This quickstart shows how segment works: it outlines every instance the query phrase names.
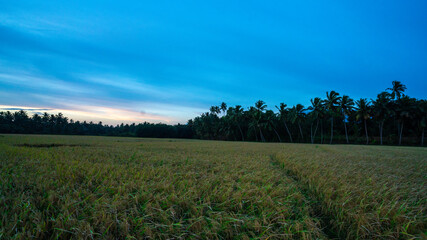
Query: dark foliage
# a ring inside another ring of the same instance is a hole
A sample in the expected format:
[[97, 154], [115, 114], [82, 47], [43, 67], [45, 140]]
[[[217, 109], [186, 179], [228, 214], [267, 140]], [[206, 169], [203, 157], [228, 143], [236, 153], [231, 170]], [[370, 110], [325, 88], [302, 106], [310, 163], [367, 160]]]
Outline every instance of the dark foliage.
[[96, 123], [83, 121], [83, 122], [70, 120], [62, 115], [61, 113], [55, 115], [44, 113], [42, 116], [35, 114], [30, 118], [24, 110], [15, 112], [0, 112], [0, 133], [36, 134], [53, 134], [76, 135], [94, 135], [117, 136], [149, 137], [162, 138], [190, 138], [193, 136], [191, 128], [187, 125], [173, 125], [144, 123], [140, 124], [122, 124], [114, 126], [108, 125], [103, 125], [102, 122]]
[[224, 102], [219, 106], [212, 106], [208, 112], [202, 114], [190, 122], [196, 138], [205, 139], [230, 140], [262, 141], [275, 142], [326, 143], [389, 144], [424, 145], [424, 132], [427, 124], [426, 120], [427, 114], [427, 101], [423, 99], [419, 100], [408, 96], [403, 93], [407, 87], [398, 81], [393, 81], [392, 88], [388, 88], [386, 92], [381, 92], [376, 99], [362, 99], [355, 101], [346, 95], [340, 96], [340, 94], [334, 91], [327, 92], [324, 99], [317, 97], [311, 100], [311, 105], [306, 108], [300, 104], [290, 107], [283, 103], [275, 107], [279, 111], [275, 113], [268, 109], [264, 102], [260, 100], [246, 110], [242, 109], [240, 105], [224, 110]]

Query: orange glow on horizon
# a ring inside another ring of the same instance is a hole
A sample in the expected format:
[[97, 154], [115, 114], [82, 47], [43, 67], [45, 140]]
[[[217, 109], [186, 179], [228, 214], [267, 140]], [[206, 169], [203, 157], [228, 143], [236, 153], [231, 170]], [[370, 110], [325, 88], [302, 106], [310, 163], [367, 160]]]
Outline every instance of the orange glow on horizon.
[[[9, 111], [13, 112], [21, 109], [29, 113], [29, 115], [40, 112], [46, 112], [50, 114], [54, 114], [61, 113], [66, 117], [75, 121], [90, 121], [97, 122], [101, 121], [105, 124], [135, 123], [146, 122], [157, 123], [161, 122], [166, 123], [171, 123], [172, 121], [170, 118], [163, 116], [153, 114], [149, 114], [136, 111], [127, 110], [115, 108], [96, 106], [92, 106], [88, 105], [84, 106], [78, 106], [78, 109], [69, 109], [47, 108], [38, 107], [20, 106], [0, 105], [0, 111]], [[15, 110], [6, 110], [8, 109], [17, 109]]]

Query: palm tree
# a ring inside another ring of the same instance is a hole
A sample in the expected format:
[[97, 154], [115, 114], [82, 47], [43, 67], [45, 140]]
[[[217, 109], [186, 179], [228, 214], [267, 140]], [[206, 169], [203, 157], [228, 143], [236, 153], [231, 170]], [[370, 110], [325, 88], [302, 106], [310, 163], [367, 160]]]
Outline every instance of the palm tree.
[[217, 106], [211, 106], [210, 109], [210, 113], [214, 115], [218, 115], [221, 111], [219, 107]]
[[343, 119], [345, 130], [346, 139], [347, 145], [349, 142], [347, 130], [346, 121], [347, 121], [346, 116], [350, 114], [353, 108], [354, 102], [349, 96], [345, 95], [344, 94], [339, 103], [340, 105], [340, 109], [343, 115]]
[[312, 132], [313, 122], [311, 125], [311, 141], [312, 145], [314, 142], [314, 138], [315, 138], [319, 123], [319, 121], [323, 116], [323, 101], [318, 97], [315, 98], [310, 100], [310, 101], [312, 105], [307, 109], [311, 111], [310, 114], [313, 118], [317, 122], [316, 127], [314, 131], [314, 135]]
[[261, 100], [259, 100], [255, 103], [255, 107], [256, 111], [255, 113], [256, 123], [260, 133], [261, 140], [264, 142], [265, 142], [265, 139], [261, 129], [262, 123], [263, 111], [266, 109], [267, 105], [265, 105], [265, 102]]
[[371, 101], [373, 102], [373, 110], [375, 118], [377, 119], [379, 124], [380, 142], [381, 146], [383, 143], [383, 128], [385, 120], [391, 115], [391, 111], [390, 106], [391, 96], [388, 92], [383, 92], [377, 95], [377, 99], [375, 101]]
[[371, 118], [370, 117], [370, 103], [367, 99], [363, 98], [359, 99], [361, 100], [356, 101], [357, 108], [356, 113], [356, 120], [358, 120], [363, 119], [365, 128], [366, 140], [366, 144], [370, 143], [369, 142], [367, 127], [367, 119]]
[[240, 125], [240, 121], [241, 122], [243, 118], [243, 114], [244, 110], [241, 105], [237, 105], [236, 104], [234, 113], [235, 119], [236, 121], [240, 132], [242, 137], [242, 141], [244, 141], [244, 135]]
[[396, 110], [395, 110], [398, 122], [398, 125], [400, 122], [399, 135], [399, 140], [398, 144], [401, 145], [403, 133], [404, 125], [405, 120], [410, 119], [413, 115], [414, 117], [414, 110], [416, 110], [415, 102], [416, 100], [406, 95], [402, 95], [396, 102]]
[[227, 109], [227, 104], [224, 102], [223, 101], [219, 107], [222, 112], [225, 113]]
[[281, 142], [282, 142], [281, 138], [278, 132], [277, 132], [275, 123], [276, 119], [276, 115], [272, 110], [268, 110], [265, 112], [266, 120], [266, 124], [269, 130], [273, 130], [277, 137], [280, 143]]
[[421, 146], [425, 145], [424, 144], [424, 135], [425, 129], [427, 126], [427, 101], [425, 100], [420, 100], [417, 105], [417, 109], [418, 117], [417, 115], [418, 125], [419, 130], [420, 128], [421, 134]]
[[291, 143], [293, 142], [291, 132], [290, 132], [286, 122], [288, 113], [289, 112], [286, 104], [282, 103], [280, 103], [280, 107], [276, 106], [276, 107], [279, 111], [280, 118], [283, 122]]
[[250, 131], [252, 128], [255, 136], [255, 139], [258, 143], [258, 126], [257, 111], [255, 107], [251, 106], [250, 106], [248, 110], [248, 111], [245, 112], [245, 116], [247, 120], [248, 119], [249, 123], [248, 125]]
[[[385, 90], [390, 90], [391, 99], [395, 101], [390, 105], [394, 105], [392, 106], [392, 110], [394, 113], [395, 122], [397, 123], [397, 128], [398, 136], [402, 135], [401, 134], [402, 130], [400, 129], [401, 125], [398, 119], [395, 118], [399, 118], [399, 113], [396, 113], [397, 105], [396, 101], [400, 99], [403, 93], [406, 89], [406, 86], [404, 85], [399, 81], [396, 81], [396, 80], [392, 82], [392, 88], [388, 88]], [[399, 137], [399, 142], [401, 141]]]
[[239, 130], [241, 135], [242, 141], [244, 141], [244, 135], [240, 125], [241, 120], [242, 122], [243, 113], [243, 109], [240, 105], [236, 105], [234, 108], [232, 107], [229, 108], [226, 115], [230, 117], [230, 121], [236, 124]]
[[326, 98], [324, 101], [325, 108], [327, 109], [330, 115], [331, 127], [331, 133], [330, 144], [332, 144], [333, 136], [333, 118], [337, 111], [337, 107], [339, 106], [339, 102], [341, 98], [338, 93], [334, 91], [329, 92], [326, 92]]
[[304, 140], [303, 131], [302, 133], [301, 123], [304, 119], [305, 118], [305, 114], [304, 112], [305, 110], [303, 105], [301, 104], [297, 104], [297, 105], [293, 107], [290, 109], [291, 121], [294, 124], [296, 121], [299, 129], [302, 141]]
[[323, 123], [327, 116], [327, 111], [324, 105], [324, 103], [322, 99], [321, 104], [319, 110], [319, 114], [318, 116], [320, 120], [320, 128], [321, 132], [320, 130], [321, 136], [321, 144], [323, 144], [324, 137], [323, 130]]
[[406, 89], [406, 86], [401, 83], [400, 81], [394, 80], [392, 83], [392, 88], [388, 88], [385, 90], [390, 90], [391, 92], [391, 98], [394, 99], [400, 99], [403, 93]]

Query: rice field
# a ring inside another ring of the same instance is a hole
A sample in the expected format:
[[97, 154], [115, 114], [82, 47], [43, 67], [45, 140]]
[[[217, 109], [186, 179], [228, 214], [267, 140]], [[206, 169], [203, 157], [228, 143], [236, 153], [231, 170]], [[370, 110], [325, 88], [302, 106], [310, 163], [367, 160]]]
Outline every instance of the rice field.
[[0, 239], [250, 239], [426, 239], [427, 223], [427, 148], [397, 147], [262, 143], [186, 140], [72, 136], [0, 135]]

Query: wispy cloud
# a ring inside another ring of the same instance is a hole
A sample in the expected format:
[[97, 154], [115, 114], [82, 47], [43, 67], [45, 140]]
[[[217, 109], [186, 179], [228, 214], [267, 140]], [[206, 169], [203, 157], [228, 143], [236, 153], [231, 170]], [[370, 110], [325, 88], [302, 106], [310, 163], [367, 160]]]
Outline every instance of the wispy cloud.
[[82, 75], [84, 76], [79, 76], [80, 78], [85, 80], [91, 83], [100, 84], [106, 86], [115, 88], [119, 88], [131, 92], [135, 92], [141, 94], [149, 95], [158, 98], [163, 98], [173, 96], [175, 95], [171, 92], [161, 91], [160, 89], [147, 84], [144, 84], [139, 80], [117, 76], [86, 76]]
[[[23, 72], [15, 71], [12, 73], [0, 73], [0, 83], [5, 83], [16, 86], [42, 90], [48, 90], [60, 92], [77, 93], [86, 94], [90, 93], [94, 93], [93, 89], [84, 88], [84, 87], [57, 79], [54, 79], [46, 77], [37, 77], [35, 73]], [[1, 66], [0, 70], [2, 70]]]
[[14, 107], [10, 108], [0, 108], [0, 110], [7, 111], [22, 111], [20, 110], [29, 111], [50, 111], [54, 109], [50, 109], [46, 108], [47, 109], [39, 108], [27, 108], [17, 107]]
[[171, 119], [165, 116], [158, 115], [145, 113], [140, 111], [134, 111], [100, 106], [84, 105], [75, 106], [71, 105], [67, 106], [70, 108], [54, 108], [50, 109], [36, 108], [25, 106], [10, 106], [0, 105], [0, 110], [7, 111], [15, 111], [22, 110], [26, 111], [31, 114], [39, 114], [42, 112], [46, 112], [50, 114], [56, 114], [60, 112], [64, 114], [65, 116], [75, 120], [86, 121], [101, 121], [107, 124], [132, 123], [139, 123], [147, 121], [152, 122], [174, 123]]

